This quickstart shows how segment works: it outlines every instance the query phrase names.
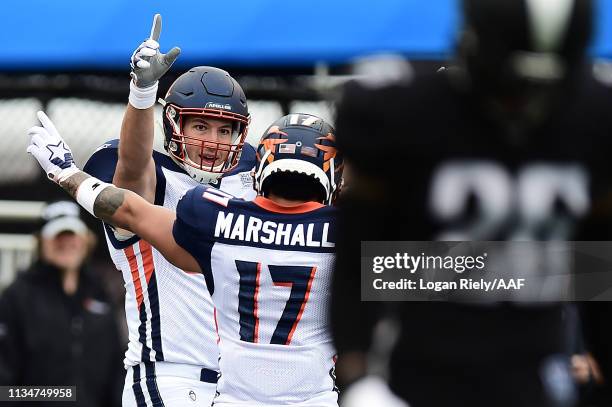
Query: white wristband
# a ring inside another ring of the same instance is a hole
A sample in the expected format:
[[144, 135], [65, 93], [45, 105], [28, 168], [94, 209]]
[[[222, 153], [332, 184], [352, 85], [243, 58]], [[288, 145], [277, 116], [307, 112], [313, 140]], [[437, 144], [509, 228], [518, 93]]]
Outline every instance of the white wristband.
[[49, 177], [50, 179], [60, 185], [68, 178], [80, 171], [76, 166], [73, 166], [62, 170], [53, 177], [54, 178]]
[[88, 178], [80, 184], [77, 190], [76, 197], [77, 202], [92, 215], [95, 216], [94, 211], [94, 204], [97, 197], [104, 189], [113, 185], [111, 184], [105, 183], [94, 177]]
[[129, 102], [134, 108], [143, 110], [151, 107], [155, 104], [156, 100], [157, 93], [158, 87], [158, 81], [149, 87], [145, 88], [140, 88], [130, 79], [130, 85]]

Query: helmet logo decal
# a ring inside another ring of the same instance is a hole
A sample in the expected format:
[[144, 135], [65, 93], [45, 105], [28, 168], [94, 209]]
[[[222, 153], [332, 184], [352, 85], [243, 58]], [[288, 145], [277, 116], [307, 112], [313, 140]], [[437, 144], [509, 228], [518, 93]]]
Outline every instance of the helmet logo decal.
[[[330, 160], [337, 156], [337, 151], [336, 147], [319, 144], [314, 144], [317, 148], [324, 152], [324, 158], [323, 156], [324, 161], [323, 170], [326, 172], [330, 169]], [[335, 143], [335, 137], [332, 133], [328, 133], [325, 137], [319, 137], [318, 140], [327, 140]]]
[[330, 133], [329, 133], [324, 137], [319, 137], [318, 140], [329, 140], [331, 142], [335, 142], [336, 140], [334, 134]]
[[[321, 119], [315, 116], [300, 114], [291, 114], [289, 118], [289, 124], [292, 125], [299, 125], [311, 127]], [[300, 119], [302, 119], [301, 123], [299, 123]]]
[[296, 150], [297, 143], [295, 144], [291, 144], [283, 143], [285, 144], [280, 144], [278, 149], [278, 153], [289, 154], [294, 154]]
[[284, 132], [280, 130], [279, 126], [273, 126], [268, 130], [267, 135], [274, 134], [279, 134], [283, 136], [287, 136], [287, 133]]
[[317, 156], [317, 152], [315, 148], [306, 146], [302, 146], [304, 147], [301, 147], [301, 154], [304, 155], [311, 157], [313, 157], [313, 158]]
[[211, 102], [207, 102], [204, 108], [213, 109], [232, 110], [232, 108], [230, 104], [226, 104]]
[[274, 160], [274, 156], [275, 150], [274, 146], [280, 144], [284, 143], [289, 140], [287, 139], [268, 139], [261, 141], [261, 143], [266, 151], [270, 151], [270, 154], [269, 154], [267, 159], [269, 163], [273, 162]]
[[311, 126], [315, 123], [319, 121], [319, 118], [312, 116], [303, 120], [302, 125], [307, 126]]
[[175, 118], [177, 113], [176, 114], [176, 110], [172, 107], [169, 107], [168, 112], [171, 118], [173, 119]]

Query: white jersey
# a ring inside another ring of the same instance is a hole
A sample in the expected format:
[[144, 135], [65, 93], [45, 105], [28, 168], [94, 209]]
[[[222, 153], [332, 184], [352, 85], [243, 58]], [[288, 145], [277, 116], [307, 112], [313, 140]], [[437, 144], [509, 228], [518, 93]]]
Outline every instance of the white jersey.
[[[218, 372], [218, 358], [217, 335], [215, 330], [214, 309], [203, 274], [184, 272], [170, 264], [160, 253], [147, 242], [136, 236], [123, 241], [118, 240], [108, 225], [104, 225], [110, 254], [115, 266], [122, 272], [126, 288], [125, 307], [129, 336], [129, 342], [124, 361], [125, 367], [138, 365], [142, 362], [152, 362], [161, 361], [201, 366], [209, 375]], [[201, 184], [191, 178], [165, 154], [153, 152], [157, 177], [155, 203], [175, 211], [180, 198], [187, 190]], [[251, 199], [255, 196], [250, 173], [255, 163], [254, 148], [245, 144], [239, 166], [220, 181], [220, 188], [226, 188], [229, 192]], [[117, 161], [118, 140], [114, 140], [104, 145], [93, 154], [83, 170], [106, 182], [111, 182]]]
[[289, 212], [261, 196], [250, 202], [234, 199], [215, 189], [200, 186], [186, 193], [177, 207], [177, 218], [173, 230], [175, 241], [195, 257], [203, 271], [217, 311], [221, 371], [214, 406], [276, 406], [289, 404], [304, 406], [337, 406], [337, 393], [334, 382], [335, 351], [333, 346], [327, 317], [331, 291], [331, 281], [334, 259], [335, 209], [312, 202], [293, 208]]

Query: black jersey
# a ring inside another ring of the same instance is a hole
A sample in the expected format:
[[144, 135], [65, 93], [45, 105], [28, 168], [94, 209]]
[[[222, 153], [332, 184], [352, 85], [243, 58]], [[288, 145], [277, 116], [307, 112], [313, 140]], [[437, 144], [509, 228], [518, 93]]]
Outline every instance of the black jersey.
[[[337, 268], [332, 313], [336, 344], [340, 353], [368, 348], [373, 324], [382, 314], [382, 304], [360, 302], [359, 262], [360, 240], [488, 240], [531, 239], [595, 240], [606, 239], [609, 229], [605, 222], [605, 202], [612, 185], [612, 162], [609, 158], [612, 136], [612, 91], [589, 75], [565, 93], [547, 120], [536, 127], [519, 131], [494, 119], [480, 99], [456, 89], [447, 73], [415, 78], [410, 82], [373, 89], [353, 83], [347, 85], [337, 118], [337, 139], [351, 171], [352, 179], [341, 205]], [[468, 377], [466, 366], [489, 377], [514, 371], [529, 382], [523, 367], [530, 366], [535, 373], [549, 356], [562, 353], [566, 350], [560, 305], [519, 306], [499, 304], [484, 307], [444, 303], [423, 303], [405, 302], [395, 307], [402, 326], [402, 332], [391, 359], [391, 386], [416, 406], [420, 407], [412, 375], [439, 375], [443, 372], [464, 388], [461, 377]]]

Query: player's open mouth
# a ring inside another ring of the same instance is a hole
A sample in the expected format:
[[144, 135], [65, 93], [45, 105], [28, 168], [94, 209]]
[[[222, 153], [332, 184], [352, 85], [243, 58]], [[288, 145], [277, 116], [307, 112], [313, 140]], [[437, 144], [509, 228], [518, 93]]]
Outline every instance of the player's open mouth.
[[213, 166], [215, 163], [217, 159], [216, 155], [214, 154], [202, 154], [204, 155], [200, 155], [200, 159], [202, 166]]

